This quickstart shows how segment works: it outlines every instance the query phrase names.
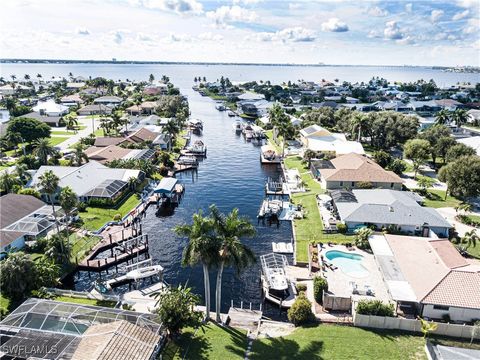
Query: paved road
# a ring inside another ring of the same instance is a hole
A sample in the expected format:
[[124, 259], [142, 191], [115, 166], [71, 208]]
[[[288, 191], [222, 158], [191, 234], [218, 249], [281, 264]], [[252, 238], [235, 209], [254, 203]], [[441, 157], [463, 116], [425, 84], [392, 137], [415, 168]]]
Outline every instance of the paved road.
[[[448, 221], [454, 226], [459, 235], [459, 236], [463, 237], [465, 233], [474, 229], [476, 229], [474, 227], [461, 223], [456, 220], [455, 221], [456, 211], [454, 208], [448, 207], [444, 207], [446, 208], [437, 208], [436, 210]], [[480, 213], [476, 212], [472, 212], [471, 215], [480, 215]], [[479, 229], [477, 232], [480, 233]]]
[[[56, 146], [60, 151], [64, 151], [68, 149], [72, 145], [78, 142], [82, 137], [86, 137], [97, 129], [100, 123], [100, 122], [97, 118], [94, 122], [94, 129], [92, 126], [92, 119], [85, 117], [80, 116], [78, 119], [78, 125], [87, 127], [82, 130], [78, 131], [78, 133], [71, 136], [66, 140]], [[53, 130], [62, 131], [66, 131], [66, 128], [56, 128]], [[52, 137], [62, 137], [65, 135], [52, 135]]]

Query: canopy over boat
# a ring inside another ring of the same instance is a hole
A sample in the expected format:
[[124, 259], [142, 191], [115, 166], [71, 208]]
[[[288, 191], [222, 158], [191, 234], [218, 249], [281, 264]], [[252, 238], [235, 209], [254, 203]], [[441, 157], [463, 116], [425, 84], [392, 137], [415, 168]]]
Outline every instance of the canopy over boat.
[[262, 153], [264, 153], [271, 152], [276, 153], [274, 147], [268, 144], [267, 145], [263, 145], [261, 148]]
[[178, 179], [174, 178], [164, 177], [160, 182], [154, 190], [154, 193], [161, 193], [168, 194], [173, 192], [178, 181]]

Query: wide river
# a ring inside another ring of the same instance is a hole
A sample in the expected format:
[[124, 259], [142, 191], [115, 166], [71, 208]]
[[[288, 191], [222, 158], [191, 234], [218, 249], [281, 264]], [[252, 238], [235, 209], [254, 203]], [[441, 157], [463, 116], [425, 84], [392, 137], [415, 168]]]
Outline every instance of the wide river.
[[[203, 280], [201, 268], [183, 268], [180, 263], [186, 240], [176, 237], [172, 230], [175, 225], [190, 221], [193, 214], [199, 210], [208, 211], [209, 204], [216, 204], [221, 211], [228, 212], [236, 207], [257, 226], [257, 235], [251, 239], [245, 239], [245, 243], [258, 255], [271, 252], [271, 241], [289, 241], [292, 235], [290, 223], [282, 223], [280, 228], [257, 225], [256, 215], [264, 196], [265, 179], [271, 176], [276, 177], [279, 173], [276, 167], [261, 165], [259, 160], [260, 148], [236, 135], [232, 126], [233, 120], [224, 113], [215, 110], [215, 102], [191, 90], [194, 76], [204, 76], [212, 82], [223, 75], [234, 81], [269, 80], [275, 83], [291, 80], [319, 81], [323, 78], [330, 80], [337, 78], [341, 81], [367, 81], [374, 76], [383, 77], [390, 81], [414, 81], [421, 78], [429, 80], [433, 78], [439, 86], [448, 86], [461, 81], [480, 82], [480, 74], [453, 74], [425, 68], [370, 67], [325, 67], [178, 65], [62, 64], [0, 64], [0, 75], [7, 78], [14, 73], [19, 78], [28, 73], [33, 79], [38, 72], [45, 78], [56, 76], [67, 76], [70, 71], [76, 76], [92, 77], [101, 76], [114, 79], [125, 79], [146, 80], [152, 73], [157, 79], [166, 74], [175, 85], [180, 87], [181, 93], [188, 96], [192, 117], [201, 119], [204, 123], [202, 139], [208, 147], [208, 157], [202, 161], [197, 173], [177, 174], [186, 187], [184, 199], [171, 217], [157, 217], [155, 208], [151, 206], [143, 223], [145, 233], [149, 234], [151, 241], [150, 253], [154, 261], [165, 267], [165, 278], [170, 284], [189, 283], [199, 294], [203, 294]], [[240, 301], [252, 302], [256, 309], [261, 301], [261, 289], [259, 280], [260, 266], [256, 264], [237, 277], [231, 269], [226, 270], [223, 279], [223, 300], [222, 305], [224, 312], [232, 300], [238, 305]], [[82, 275], [76, 285], [79, 289], [87, 287], [91, 280]], [[215, 283], [214, 270], [211, 275], [212, 291]], [[278, 312], [269, 307], [268, 314], [274, 315]]]

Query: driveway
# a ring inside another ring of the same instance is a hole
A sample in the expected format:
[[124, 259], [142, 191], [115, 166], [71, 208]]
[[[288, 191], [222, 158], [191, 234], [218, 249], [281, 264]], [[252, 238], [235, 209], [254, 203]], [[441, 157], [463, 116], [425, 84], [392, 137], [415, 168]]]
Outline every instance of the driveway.
[[[476, 229], [474, 227], [464, 224], [456, 220], [455, 219], [456, 214], [457, 216], [455, 209], [450, 207], [447, 207], [443, 208], [437, 208], [436, 210], [449, 222], [454, 226], [460, 237], [464, 237], [465, 233], [474, 229]], [[480, 215], [480, 213], [472, 212], [471, 215]]]
[[[94, 122], [94, 128], [92, 125], [92, 119], [84, 116], [78, 116], [78, 126], [86, 126], [84, 129], [80, 130], [75, 134], [71, 136], [66, 140], [56, 146], [60, 151], [64, 151], [68, 150], [70, 146], [78, 142], [82, 137], [86, 137], [93, 132], [99, 127], [100, 122], [97, 118]], [[54, 130], [60, 131], [65, 129], [63, 128], [55, 128]], [[57, 136], [61, 137], [64, 135], [59, 135]], [[56, 137], [54, 134], [52, 137]]]

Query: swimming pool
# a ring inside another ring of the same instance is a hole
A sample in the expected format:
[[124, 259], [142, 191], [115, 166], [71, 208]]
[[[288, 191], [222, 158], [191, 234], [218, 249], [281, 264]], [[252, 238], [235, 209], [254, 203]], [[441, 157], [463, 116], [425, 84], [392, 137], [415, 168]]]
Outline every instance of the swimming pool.
[[346, 274], [353, 277], [360, 278], [367, 277], [369, 274], [369, 270], [362, 265], [363, 256], [355, 253], [349, 253], [341, 251], [335, 250], [331, 250], [326, 252], [325, 256], [328, 261], [336, 266], [340, 269]]

